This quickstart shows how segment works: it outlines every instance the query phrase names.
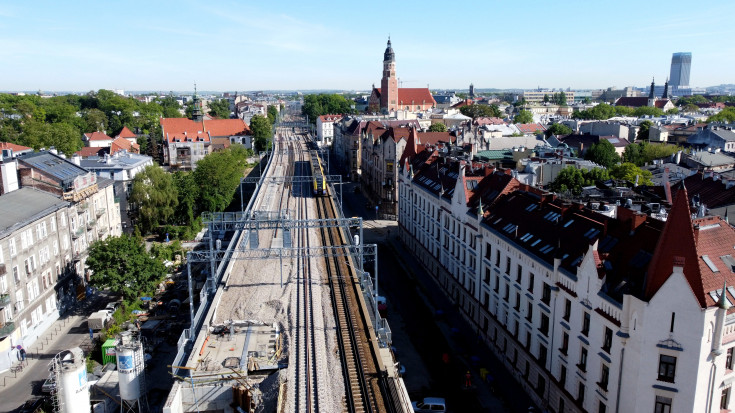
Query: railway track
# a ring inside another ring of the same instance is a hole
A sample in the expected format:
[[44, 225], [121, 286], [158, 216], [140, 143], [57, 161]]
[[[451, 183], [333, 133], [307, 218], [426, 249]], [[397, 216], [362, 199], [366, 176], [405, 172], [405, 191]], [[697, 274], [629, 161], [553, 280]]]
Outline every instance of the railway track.
[[[345, 385], [345, 409], [351, 413], [385, 412], [378, 381], [376, 357], [370, 345], [370, 338], [360, 317], [361, 313], [356, 297], [355, 284], [347, 265], [333, 256], [326, 259], [328, 280], [337, 329], [337, 338]], [[323, 245], [343, 245], [344, 241], [337, 228], [320, 228]], [[334, 207], [329, 197], [320, 197], [317, 201], [318, 218], [336, 218]]]

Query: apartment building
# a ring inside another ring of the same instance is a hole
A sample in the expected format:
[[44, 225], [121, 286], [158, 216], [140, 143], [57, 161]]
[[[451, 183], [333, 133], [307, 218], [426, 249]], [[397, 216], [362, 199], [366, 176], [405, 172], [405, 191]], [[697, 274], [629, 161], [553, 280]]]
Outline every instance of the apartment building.
[[342, 119], [342, 115], [322, 115], [317, 118], [316, 122], [317, 140], [317, 144], [320, 146], [331, 146], [334, 136], [334, 125]]
[[731, 386], [735, 379], [733, 352], [735, 345], [735, 317], [730, 305], [735, 299], [735, 258], [735, 229], [718, 217], [703, 216], [704, 206], [691, 203], [685, 187], [678, 188], [666, 223], [620, 206], [614, 214], [603, 215], [580, 204], [565, 203], [550, 194], [519, 182], [509, 173], [427, 147], [406, 159], [399, 172], [398, 218], [402, 241], [413, 251], [446, 294], [457, 304], [466, 320], [474, 325], [489, 347], [539, 406], [554, 412], [718, 412], [731, 410]]
[[73, 256], [71, 228], [67, 218], [70, 203], [45, 192], [30, 188], [22, 188], [0, 196], [0, 371], [6, 371], [17, 359], [16, 348], [19, 344], [28, 347], [59, 317], [59, 313], [74, 302], [78, 280], [71, 264]]

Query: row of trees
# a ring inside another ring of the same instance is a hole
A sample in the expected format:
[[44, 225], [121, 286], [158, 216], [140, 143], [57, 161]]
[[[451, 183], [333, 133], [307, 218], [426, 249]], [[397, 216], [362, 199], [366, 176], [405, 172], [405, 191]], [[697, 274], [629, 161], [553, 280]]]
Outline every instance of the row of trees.
[[550, 103], [563, 106], [567, 105], [567, 100], [565, 92], [561, 91], [563, 92], [558, 93], [554, 93], [551, 97], [547, 94], [545, 94], [543, 99], [544, 103]]
[[572, 117], [576, 119], [589, 120], [605, 120], [617, 116], [631, 116], [635, 117], [650, 116], [662, 116], [665, 114], [671, 114], [678, 113], [678, 109], [672, 109], [666, 112], [656, 107], [649, 107], [647, 106], [635, 108], [624, 106], [613, 106], [605, 103], [601, 103], [591, 108], [573, 113]]
[[167, 233], [174, 238], [192, 238], [194, 233], [199, 230], [200, 224], [197, 217], [204, 211], [222, 212], [231, 203], [247, 165], [247, 159], [253, 152], [239, 145], [232, 145], [229, 149], [209, 154], [199, 161], [195, 170], [191, 172], [179, 171], [169, 174], [157, 165], [148, 167], [134, 178], [129, 199], [137, 230], [142, 234]]
[[345, 98], [344, 96], [337, 94], [312, 94], [304, 96], [304, 102], [302, 108], [302, 114], [308, 116], [310, 123], [315, 123], [318, 116], [329, 114], [351, 114], [355, 112], [353, 108], [353, 103]]
[[488, 105], [473, 104], [471, 105], [466, 105], [459, 108], [460, 112], [464, 115], [472, 118], [473, 120], [482, 117], [502, 117], [503, 113], [496, 104]]
[[172, 96], [158, 98], [148, 104], [133, 98], [120, 96], [111, 91], [102, 89], [96, 92], [90, 92], [85, 95], [68, 95], [43, 98], [37, 95], [29, 95], [19, 96], [7, 94], [0, 94], [0, 141], [6, 141], [38, 149], [51, 146], [68, 155], [82, 148], [82, 133], [103, 131], [112, 136], [120, 132], [124, 126], [146, 133], [160, 133], [159, 117], [181, 117], [178, 101]]

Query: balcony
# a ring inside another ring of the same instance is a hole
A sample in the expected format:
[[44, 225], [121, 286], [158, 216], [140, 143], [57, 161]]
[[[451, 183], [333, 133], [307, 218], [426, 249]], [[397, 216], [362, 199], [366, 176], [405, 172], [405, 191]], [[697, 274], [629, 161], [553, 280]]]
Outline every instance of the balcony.
[[10, 305], [10, 294], [4, 293], [5, 294], [0, 294], [0, 308], [6, 307], [6, 306]]
[[77, 229], [78, 230], [72, 232], [72, 234], [71, 234], [74, 239], [76, 239], [83, 235], [84, 233], [84, 229], [85, 228], [81, 227]]
[[105, 208], [98, 208], [96, 211], [96, 215], [98, 218], [104, 214], [106, 210]]
[[88, 223], [86, 224], [87, 228], [91, 230], [96, 224], [96, 220], [91, 220], [86, 222]]
[[0, 323], [0, 338], [4, 338], [11, 334], [15, 330], [15, 326], [14, 322], [3, 322], [5, 323]]
[[78, 214], [82, 214], [88, 210], [89, 208], [89, 206], [87, 202], [82, 202], [84, 203], [79, 203], [77, 206], [77, 212]]

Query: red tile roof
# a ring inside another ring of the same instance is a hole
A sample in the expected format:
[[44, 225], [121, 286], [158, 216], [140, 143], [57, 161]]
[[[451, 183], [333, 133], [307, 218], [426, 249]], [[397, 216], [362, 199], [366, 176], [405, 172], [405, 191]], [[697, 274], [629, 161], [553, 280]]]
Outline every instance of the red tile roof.
[[506, 123], [502, 118], [490, 117], [477, 117], [473, 122], [473, 124], [480, 126], [487, 125], [499, 125], [506, 124]]
[[32, 150], [32, 148], [7, 142], [0, 142], [0, 150], [5, 149], [11, 149], [15, 152], [19, 152], [23, 151]]
[[328, 115], [323, 115], [319, 116], [319, 119], [323, 122], [335, 122], [340, 120], [343, 116], [338, 114], [326, 114]]
[[186, 118], [161, 118], [160, 121], [164, 138], [169, 142], [180, 141], [210, 141], [210, 137], [241, 136], [250, 134], [249, 128], [243, 120], [239, 119], [227, 119], [205, 120], [201, 122], [195, 122]]
[[109, 147], [84, 147], [79, 151], [75, 152], [75, 154], [79, 155], [84, 158], [93, 157], [101, 157], [109, 153], [110, 149]]
[[516, 124], [516, 125], [522, 133], [528, 133], [545, 132], [546, 128], [542, 125], [538, 123], [531, 123], [529, 124]]
[[114, 139], [102, 132], [96, 131], [95, 132], [89, 133], [84, 133], [84, 135], [88, 141], [102, 141], [107, 140], [111, 141]]
[[[428, 104], [435, 105], [436, 102], [428, 88], [398, 88], [398, 106]], [[374, 88], [374, 91], [377, 92], [377, 96], [379, 97], [381, 93], [381, 88]]]
[[117, 136], [117, 138], [121, 138], [119, 137], [126, 138], [137, 138], [137, 135], [130, 130], [126, 125]]
[[656, 108], [663, 109], [665, 106], [669, 101], [669, 99], [657, 99], [654, 104]]
[[125, 150], [131, 153], [139, 153], [139, 145], [131, 143], [131, 142], [123, 137], [118, 137], [111, 143], [110, 148], [110, 154], [114, 154], [122, 150]]

